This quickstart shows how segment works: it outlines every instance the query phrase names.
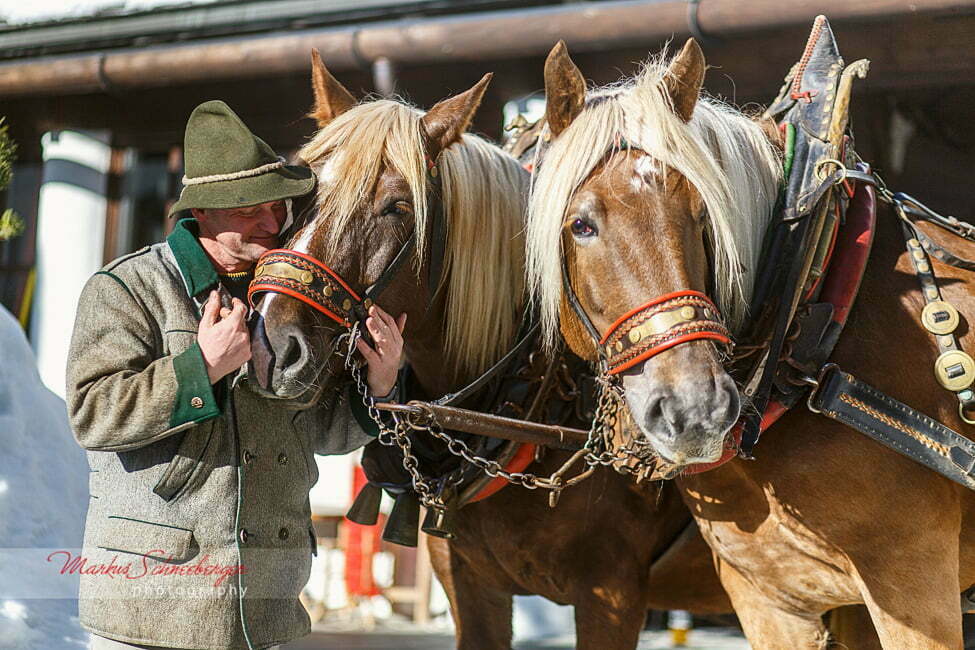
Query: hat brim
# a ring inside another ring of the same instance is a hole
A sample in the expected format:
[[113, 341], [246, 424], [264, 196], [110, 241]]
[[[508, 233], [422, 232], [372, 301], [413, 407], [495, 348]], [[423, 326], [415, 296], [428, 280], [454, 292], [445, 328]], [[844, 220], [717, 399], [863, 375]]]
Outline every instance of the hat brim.
[[301, 196], [310, 192], [315, 186], [315, 178], [309, 167], [285, 166], [278, 169], [253, 177], [184, 186], [179, 198], [168, 211], [170, 217], [181, 211], [194, 208], [201, 209], [224, 209], [249, 206]]

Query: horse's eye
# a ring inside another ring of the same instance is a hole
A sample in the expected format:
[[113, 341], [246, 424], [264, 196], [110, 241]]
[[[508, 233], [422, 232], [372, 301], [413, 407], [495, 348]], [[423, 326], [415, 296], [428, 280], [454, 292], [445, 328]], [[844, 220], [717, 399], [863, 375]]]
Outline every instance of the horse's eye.
[[570, 225], [571, 231], [574, 236], [586, 238], [594, 236], [597, 234], [595, 227], [587, 221], [581, 218], [575, 218]]
[[397, 201], [391, 204], [384, 210], [383, 214], [403, 217], [412, 215], [413, 211], [411, 204], [406, 201]]

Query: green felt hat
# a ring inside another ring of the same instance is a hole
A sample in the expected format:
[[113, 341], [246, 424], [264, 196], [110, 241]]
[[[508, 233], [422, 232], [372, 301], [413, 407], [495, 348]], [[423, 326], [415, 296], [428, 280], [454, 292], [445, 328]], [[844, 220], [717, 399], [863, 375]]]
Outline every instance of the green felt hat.
[[245, 207], [307, 194], [314, 187], [315, 179], [310, 168], [286, 165], [264, 141], [254, 135], [228, 105], [219, 100], [204, 102], [193, 110], [187, 123], [184, 141], [185, 174], [183, 178], [183, 188], [179, 198], [169, 211], [169, 216], [190, 208], [222, 208]]

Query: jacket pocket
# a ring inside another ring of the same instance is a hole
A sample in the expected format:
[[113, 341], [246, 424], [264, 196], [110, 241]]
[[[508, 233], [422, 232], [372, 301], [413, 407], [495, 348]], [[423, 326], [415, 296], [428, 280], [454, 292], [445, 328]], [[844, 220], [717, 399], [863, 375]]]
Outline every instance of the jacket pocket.
[[212, 420], [187, 430], [172, 459], [153, 489], [156, 494], [167, 501], [172, 501], [185, 492], [184, 488], [188, 488], [199, 481], [200, 475], [205, 467], [204, 458], [212, 440], [217, 420]]
[[106, 518], [96, 538], [95, 545], [101, 548], [152, 557], [161, 561], [177, 563], [186, 561], [196, 554], [198, 547], [192, 530], [167, 524], [150, 522], [122, 516], [111, 515]]

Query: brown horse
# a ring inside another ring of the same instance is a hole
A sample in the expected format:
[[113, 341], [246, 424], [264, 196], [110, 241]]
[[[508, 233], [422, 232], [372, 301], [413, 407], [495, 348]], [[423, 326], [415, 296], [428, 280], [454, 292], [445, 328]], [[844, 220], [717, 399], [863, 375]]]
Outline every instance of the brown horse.
[[[489, 79], [440, 103], [425, 113], [397, 101], [382, 100], [358, 103], [313, 55], [314, 111], [320, 130], [300, 153], [320, 179], [316, 215], [288, 246], [323, 261], [358, 292], [374, 283], [411, 235], [418, 237], [414, 264], [403, 265], [378, 299], [389, 313], [409, 313], [404, 338], [413, 374], [427, 394], [438, 395], [460, 388], [501, 357], [513, 341], [524, 301], [523, 231], [529, 177], [514, 158], [476, 136], [464, 134]], [[730, 605], [716, 577], [708, 550], [673, 485], [639, 484], [604, 467], [582, 484], [565, 491], [557, 508], [549, 508], [546, 493], [513, 487], [458, 510], [454, 540], [429, 538], [434, 567], [450, 598], [460, 649], [509, 649], [513, 594], [540, 594], [556, 602], [576, 605], [578, 648], [634, 649], [648, 608], [690, 610], [701, 613], [730, 611]], [[283, 398], [296, 398], [309, 389], [320, 392], [347, 381], [339, 365], [322, 373], [342, 329], [292, 297], [269, 293], [255, 307], [263, 315], [266, 338], [254, 344], [270, 346], [277, 360], [265, 388]], [[434, 213], [448, 222], [443, 279], [432, 297], [428, 274]], [[526, 470], [548, 476], [567, 460], [568, 453], [551, 450]], [[437, 169], [442, 189], [435, 192], [428, 169]]]
[[[584, 79], [561, 44], [552, 51], [546, 65], [547, 118], [553, 138], [536, 179], [529, 218], [528, 265], [551, 338], [560, 330], [575, 353], [595, 361], [595, 342], [566, 302], [561, 280], [564, 262], [581, 307], [601, 333], [633, 308], [673, 292], [689, 290], [709, 294], [734, 332], [743, 324], [765, 227], [771, 219], [781, 174], [779, 132], [701, 94], [706, 62], [692, 39], [669, 64], [655, 60], [627, 83], [587, 94]], [[820, 615], [839, 605], [865, 603], [884, 648], [962, 648], [960, 593], [975, 581], [975, 494], [836, 422], [797, 406], [764, 434], [754, 461], [736, 459], [710, 472], [680, 477], [676, 481], [714, 555], [718, 571], [753, 648], [821, 648], [827, 639]], [[859, 297], [832, 359], [849, 372], [960, 432], [971, 431], [959, 418], [953, 398], [936, 384], [930, 370], [937, 346], [918, 319], [923, 303], [897, 221], [881, 214]], [[694, 340], [665, 350], [625, 371], [622, 382], [629, 411], [660, 455], [679, 465], [717, 460], [730, 429], [747, 403], [725, 370], [726, 357], [712, 340]], [[963, 314], [975, 313], [969, 273], [935, 262], [943, 294]], [[965, 325], [958, 332], [962, 348], [975, 349], [975, 333]], [[953, 241], [949, 244], [969, 257], [975, 253], [972, 243]], [[945, 244], [942, 232], [929, 233]]]

